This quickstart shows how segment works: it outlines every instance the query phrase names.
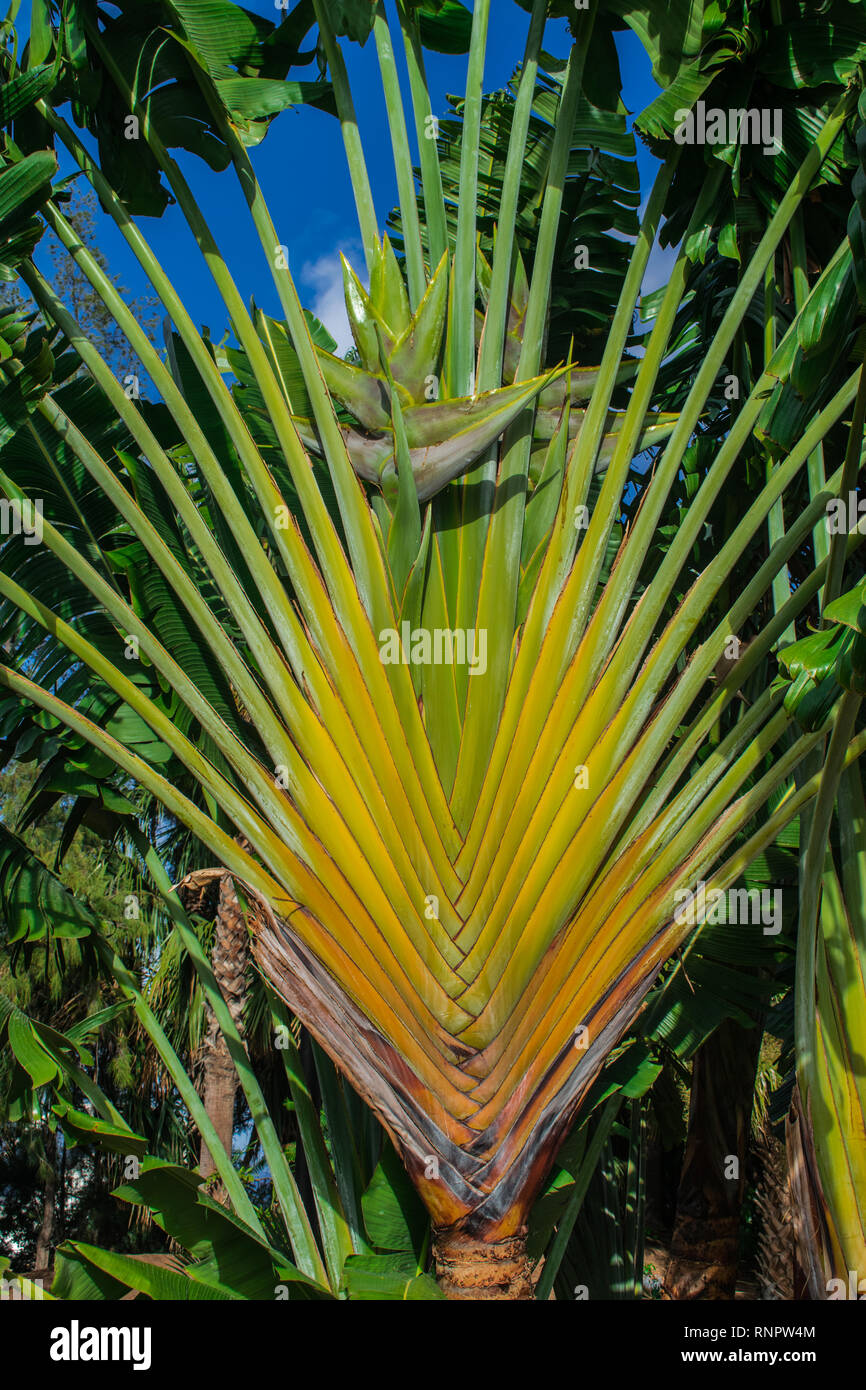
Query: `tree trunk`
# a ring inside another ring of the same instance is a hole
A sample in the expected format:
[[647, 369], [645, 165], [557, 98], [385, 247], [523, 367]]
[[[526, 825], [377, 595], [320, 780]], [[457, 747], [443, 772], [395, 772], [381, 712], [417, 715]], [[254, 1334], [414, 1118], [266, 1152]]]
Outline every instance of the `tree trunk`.
[[65, 1238], [66, 1232], [67, 1188], [68, 1146], [64, 1139], [61, 1149], [56, 1225], [58, 1243], [62, 1243]]
[[730, 1299], [734, 1296], [738, 1264], [740, 1219], [746, 1179], [746, 1162], [754, 1087], [762, 1034], [759, 1028], [745, 1030], [733, 1020], [725, 1020], [694, 1056], [688, 1132], [677, 1203], [677, 1212], [664, 1290], [673, 1300]]
[[761, 1219], [757, 1259], [757, 1273], [763, 1300], [792, 1301], [794, 1297], [795, 1244], [792, 1206], [785, 1147], [766, 1127], [759, 1134], [756, 1149], [761, 1165], [761, 1175], [756, 1189], [755, 1205]]
[[437, 1278], [440, 1288], [449, 1300], [490, 1300], [531, 1301], [534, 1297], [530, 1262], [526, 1253], [526, 1232], [513, 1237], [487, 1242], [480, 1238], [469, 1236], [452, 1228], [439, 1228], [434, 1231], [433, 1248]]
[[50, 1268], [52, 1261], [52, 1252], [55, 1244], [56, 1200], [57, 1183], [55, 1162], [56, 1158], [56, 1136], [45, 1126], [43, 1133], [43, 1139], [45, 1174], [42, 1214], [39, 1230], [37, 1236], [34, 1260], [34, 1275], [38, 1276]]
[[[239, 1031], [243, 1034], [243, 1013], [246, 991], [246, 970], [248, 955], [247, 927], [229, 874], [220, 877], [212, 965], [217, 983]], [[203, 1046], [203, 1069], [202, 1098], [207, 1112], [227, 1152], [231, 1155], [237, 1077], [225, 1038], [210, 1005], [206, 1003], [206, 1031]], [[199, 1169], [206, 1178], [215, 1171], [215, 1164], [206, 1143], [201, 1141]]]
[[786, 1143], [795, 1243], [794, 1298], [818, 1301], [827, 1299], [827, 1277], [847, 1274], [836, 1249], [827, 1220], [826, 1209], [814, 1148], [808, 1102], [804, 1105], [799, 1086], [795, 1083], [786, 1124]]

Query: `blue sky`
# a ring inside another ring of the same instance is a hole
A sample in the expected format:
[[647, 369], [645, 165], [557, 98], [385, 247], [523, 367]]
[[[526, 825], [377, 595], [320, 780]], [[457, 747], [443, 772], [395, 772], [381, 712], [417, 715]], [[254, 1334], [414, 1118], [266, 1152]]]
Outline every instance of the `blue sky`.
[[[252, 156], [280, 237], [289, 250], [290, 265], [303, 303], [321, 317], [344, 349], [349, 343], [338, 268], [340, 250], [360, 269], [362, 259], [356, 219], [338, 122], [328, 114], [304, 107], [282, 113]], [[201, 161], [181, 155], [181, 162], [242, 292], [277, 317], [281, 317], [268, 270], [232, 172], [213, 175]], [[207, 324], [216, 340], [223, 336], [226, 316], [207, 271], [177, 209], [171, 206], [161, 218], [141, 218], [141, 226], [184, 299], [196, 324]], [[396, 201], [396, 186], [373, 39], [364, 48], [344, 46], [380, 224]], [[509, 0], [494, 0], [485, 68], [485, 89], [492, 90], [504, 86], [522, 55], [529, 17]], [[635, 36], [628, 32], [618, 36], [626, 105], [631, 113], [639, 112], [656, 94], [648, 60]], [[100, 243], [113, 271], [135, 296], [148, 287], [110, 218], [100, 218]], [[446, 93], [462, 91], [466, 58], [429, 54], [426, 61], [435, 111], [447, 113]], [[550, 21], [545, 36], [545, 48], [558, 55], [566, 55], [571, 41], [564, 21]], [[656, 162], [638, 141], [642, 189], [645, 196]], [[247, 0], [247, 7], [264, 16], [280, 18], [271, 0]], [[648, 271], [647, 287], [652, 288], [662, 269], [660, 261]], [[61, 161], [62, 171], [72, 170], [71, 160]], [[314, 75], [313, 66], [298, 75]]]

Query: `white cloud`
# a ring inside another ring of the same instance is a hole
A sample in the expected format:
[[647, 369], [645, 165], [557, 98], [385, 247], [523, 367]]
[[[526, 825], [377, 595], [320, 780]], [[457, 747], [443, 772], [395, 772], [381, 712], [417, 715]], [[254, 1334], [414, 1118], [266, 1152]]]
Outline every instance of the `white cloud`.
[[345, 305], [342, 270], [340, 256], [341, 251], [363, 281], [367, 277], [362, 273], [363, 263], [362, 247], [356, 242], [352, 241], [337, 247], [333, 251], [303, 264], [300, 274], [300, 281], [312, 296], [311, 300], [304, 296], [304, 301], [337, 341], [337, 354], [343, 356], [353, 342]]

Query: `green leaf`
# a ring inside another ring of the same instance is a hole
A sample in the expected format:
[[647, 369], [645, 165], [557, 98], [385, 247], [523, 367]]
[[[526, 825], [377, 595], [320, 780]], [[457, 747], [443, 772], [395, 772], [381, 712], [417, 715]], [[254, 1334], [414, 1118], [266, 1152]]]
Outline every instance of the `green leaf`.
[[839, 632], [831, 628], [826, 628], [801, 639], [780, 650], [779, 661], [788, 671], [793, 680], [804, 673], [814, 681], [821, 679], [831, 670], [835, 661], [839, 638]]
[[29, 1019], [17, 1010], [10, 1015], [8, 1022], [8, 1039], [11, 1050], [24, 1069], [29, 1073], [35, 1087], [42, 1086], [53, 1080], [58, 1072], [57, 1065], [36, 1037]]
[[410, 570], [403, 592], [400, 614], [401, 621], [409, 621], [413, 629], [420, 626], [424, 591], [426, 583], [431, 548], [432, 526], [432, 508], [427, 506], [425, 514], [419, 550]]
[[274, 28], [270, 22], [228, 0], [167, 0], [166, 7], [176, 15], [193, 47], [214, 77], [228, 77], [231, 69], [239, 68], [253, 61], [260, 44]]
[[55, 85], [57, 76], [53, 65], [40, 65], [10, 78], [0, 89], [0, 126], [5, 127], [22, 111], [49, 93]]
[[28, 66], [33, 69], [42, 64], [54, 46], [54, 37], [51, 22], [51, 13], [49, 0], [32, 0], [31, 6], [29, 51], [28, 56]]
[[376, 6], [369, 0], [329, 0], [329, 15], [335, 34], [339, 37], [344, 36], [364, 46], [372, 30]]
[[56, 158], [50, 151], [37, 151], [4, 170], [0, 175], [0, 223], [8, 219], [38, 194], [48, 195], [50, 182], [57, 168]]
[[71, 1242], [69, 1248], [96, 1270], [131, 1289], [135, 1289], [156, 1301], [221, 1301], [241, 1299], [242, 1295], [222, 1286], [211, 1283], [202, 1283], [186, 1274], [124, 1255], [106, 1251], [82, 1242]]
[[268, 1246], [239, 1218], [200, 1190], [202, 1180], [199, 1174], [148, 1156], [142, 1162], [139, 1177], [116, 1189], [113, 1195], [120, 1200], [146, 1207], [158, 1224], [195, 1259], [195, 1278], [230, 1289], [233, 1296], [255, 1299], [273, 1299], [276, 1283], [290, 1283], [290, 1296], [304, 1297], [321, 1295], [324, 1291], [301, 1275], [286, 1256]]
[[[798, 89], [818, 86], [825, 83], [845, 84], [866, 56], [866, 40], [862, 25], [862, 12], [858, 15], [858, 6], [846, 3], [822, 7], [823, 13], [796, 18], [792, 17], [770, 29], [760, 60], [760, 71], [765, 78], [783, 88]], [[860, 23], [845, 23], [846, 18], [856, 15]]]
[[6, 916], [10, 942], [43, 939], [47, 931], [56, 938], [83, 938], [91, 934], [95, 920], [91, 912], [39, 861], [28, 847], [0, 823], [0, 904]]
[[[404, 334], [410, 325], [412, 316], [405, 281], [390, 240], [387, 235], [383, 239], [381, 251], [371, 270], [369, 299], [376, 313], [395, 339]], [[386, 345], [386, 350], [390, 352], [390, 347]]]
[[471, 12], [458, 0], [445, 0], [442, 4], [425, 4], [415, 7], [415, 14], [418, 20], [422, 46], [438, 53], [459, 54], [469, 52], [472, 22]]
[[64, 1301], [76, 1302], [110, 1300], [118, 1300], [128, 1293], [128, 1285], [121, 1280], [113, 1277], [89, 1261], [73, 1243], [65, 1242], [55, 1251], [54, 1276], [51, 1292], [54, 1298]]
[[101, 1149], [126, 1156], [142, 1156], [147, 1150], [147, 1141], [145, 1137], [132, 1131], [74, 1108], [69, 1102], [61, 1100], [53, 1104], [52, 1111], [58, 1118], [65, 1136], [71, 1143], [94, 1144]]
[[385, 1255], [354, 1255], [348, 1258], [345, 1265], [346, 1285], [351, 1298], [363, 1301], [434, 1301], [445, 1299], [434, 1279], [425, 1274], [418, 1274], [414, 1258], [406, 1254]]
[[316, 82], [292, 82], [276, 79], [244, 77], [216, 79], [216, 89], [230, 111], [237, 117], [253, 121], [269, 118], [287, 109], [306, 104], [336, 115], [336, 107], [331, 84]]
[[866, 695], [866, 636], [859, 632], [853, 640], [840, 651], [835, 668], [835, 677], [842, 689], [861, 696]]
[[388, 410], [388, 394], [384, 377], [364, 370], [330, 353], [320, 351], [317, 356], [327, 386], [332, 395], [338, 398], [366, 429], [376, 431], [389, 428], [391, 422]]
[[418, 1258], [423, 1247], [428, 1225], [426, 1213], [392, 1146], [388, 1145], [362, 1200], [365, 1225], [371, 1242], [379, 1248], [390, 1251], [411, 1252]]
[[393, 519], [388, 536], [388, 560], [397, 595], [401, 598], [409, 575], [420, 551], [422, 530], [419, 500], [415, 482], [411, 455], [407, 441], [402, 409], [392, 384], [392, 411], [397, 469], [396, 501], [394, 505]]
[[861, 584], [829, 603], [823, 610], [823, 618], [833, 623], [839, 622], [861, 634], [866, 633], [866, 584]]
[[86, 1018], [68, 1028], [65, 1035], [68, 1040], [74, 1043], [82, 1042], [93, 1034], [98, 1032], [108, 1023], [129, 1010], [130, 1004], [128, 1000], [121, 1000], [120, 1002], [88, 1015]]
[[448, 286], [448, 257], [444, 255], [430, 282], [426, 292], [408, 327], [394, 345], [389, 355], [388, 364], [398, 386], [417, 404], [425, 400], [429, 379], [437, 373], [446, 318]]

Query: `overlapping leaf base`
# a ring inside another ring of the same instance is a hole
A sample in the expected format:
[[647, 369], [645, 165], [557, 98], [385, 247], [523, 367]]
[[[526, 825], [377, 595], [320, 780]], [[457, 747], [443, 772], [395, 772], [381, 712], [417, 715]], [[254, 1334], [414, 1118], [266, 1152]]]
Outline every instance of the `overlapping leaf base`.
[[[587, 1013], [585, 1026], [593, 1042], [582, 1046], [586, 1034], [570, 1035], [545, 1067], [528, 1051], [515, 1059], [516, 1082], [487, 1098], [495, 1068], [495, 1049], [470, 1049], [440, 1028], [438, 1058], [445, 1087], [423, 1081], [392, 1044], [381, 1026], [354, 1003], [352, 986], [339, 985], [306, 948], [292, 925], [301, 913], [287, 921], [277, 917], [260, 898], [255, 915], [254, 950], [260, 967], [288, 1005], [325, 1049], [389, 1131], [437, 1227], [495, 1243], [520, 1234], [530, 1206], [585, 1093], [610, 1050], [634, 1016], [664, 957], [654, 941], [622, 974]], [[515, 1013], [516, 1023], [528, 1022], [532, 995]]]

